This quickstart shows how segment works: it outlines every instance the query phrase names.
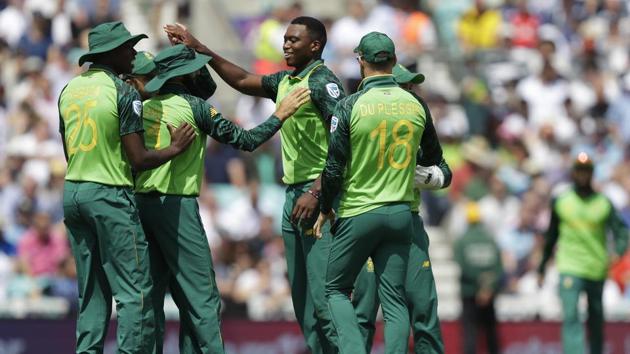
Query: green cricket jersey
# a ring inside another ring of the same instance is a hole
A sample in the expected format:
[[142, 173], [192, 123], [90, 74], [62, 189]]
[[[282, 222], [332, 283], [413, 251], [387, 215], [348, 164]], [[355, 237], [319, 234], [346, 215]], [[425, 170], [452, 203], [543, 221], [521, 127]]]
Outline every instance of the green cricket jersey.
[[475, 297], [480, 289], [490, 290], [494, 292], [498, 292], [503, 274], [503, 268], [501, 258], [501, 252], [491, 234], [484, 228], [482, 224], [475, 223], [470, 225], [466, 231], [454, 244], [454, 258], [460, 267], [460, 292], [463, 297]]
[[414, 198], [414, 173], [420, 141], [426, 122], [426, 112], [422, 105], [412, 94], [398, 86], [390, 74], [366, 78], [362, 90], [344, 99], [336, 106], [331, 123], [331, 138], [330, 149], [322, 180], [322, 211], [326, 213], [330, 210], [334, 198], [341, 190], [341, 197], [338, 210], [339, 217], [351, 217], [393, 202], [412, 202]]
[[169, 124], [176, 127], [185, 122], [194, 127], [197, 136], [191, 145], [184, 152], [157, 168], [139, 173], [136, 180], [136, 191], [141, 193], [156, 192], [164, 194], [195, 196], [199, 194], [203, 173], [204, 160], [206, 149], [206, 137], [210, 136], [218, 141], [242, 150], [252, 151], [269, 139], [279, 130], [282, 124], [279, 118], [272, 116], [266, 121], [252, 130], [244, 130], [225, 118], [212, 106], [196, 96], [192, 96], [185, 86], [168, 82], [160, 91], [158, 95], [145, 101], [143, 113], [145, 133], [145, 145], [147, 149], [162, 149], [170, 145], [170, 136], [167, 126]]
[[316, 60], [309, 65], [299, 73], [284, 71], [263, 77], [262, 82], [263, 87], [269, 97], [275, 100], [277, 104], [294, 89], [300, 87], [305, 87], [311, 89], [311, 100], [299, 108], [292, 119], [287, 120], [282, 127], [281, 132], [282, 157], [284, 174], [283, 182], [287, 184], [296, 184], [314, 180], [318, 178], [325, 164], [328, 147], [328, 122], [338, 101], [345, 97], [340, 81], [324, 64], [322, 60]]
[[560, 195], [552, 203], [552, 214], [549, 228], [546, 235], [546, 242], [540, 267], [539, 272], [543, 273], [545, 265], [551, 255], [554, 245], [558, 243], [556, 255], [557, 265], [559, 273], [577, 276], [596, 281], [604, 280], [607, 276], [609, 261], [606, 234], [608, 230], [612, 231], [616, 242], [616, 251], [620, 256], [626, 251], [628, 237], [628, 230], [615, 211], [610, 201], [603, 194], [595, 193], [583, 199], [572, 189]]
[[141, 98], [136, 90], [119, 79], [111, 69], [103, 66], [92, 65], [88, 71], [72, 79], [63, 89], [58, 101], [60, 116], [60, 130], [68, 163], [66, 180], [81, 182], [93, 182], [115, 186], [133, 186], [131, 166], [122, 148], [121, 136], [143, 131]]

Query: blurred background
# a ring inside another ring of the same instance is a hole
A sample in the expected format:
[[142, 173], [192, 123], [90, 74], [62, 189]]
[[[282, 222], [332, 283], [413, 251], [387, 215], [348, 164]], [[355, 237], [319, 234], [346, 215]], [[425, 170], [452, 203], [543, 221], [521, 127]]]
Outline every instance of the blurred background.
[[[70, 327], [59, 335], [72, 338], [77, 295], [76, 275], [65, 232], [61, 202], [65, 165], [58, 129], [57, 97], [66, 83], [87, 67], [78, 67], [77, 58], [86, 51], [88, 29], [99, 23], [121, 19], [132, 33], [146, 33], [150, 36], [135, 47], [155, 53], [169, 44], [160, 26], [180, 21], [212, 49], [259, 75], [285, 69], [281, 49], [284, 30], [291, 19], [302, 14], [320, 18], [329, 29], [324, 59], [345, 85], [346, 92], [353, 92], [361, 78], [353, 50], [362, 35], [376, 29], [389, 35], [396, 42], [398, 62], [427, 76], [419, 91], [428, 103], [448, 162], [455, 173], [450, 189], [423, 193], [422, 213], [431, 241], [430, 251], [439, 297], [439, 315], [444, 324], [448, 352], [458, 344], [456, 321], [460, 317], [459, 268], [453, 257], [453, 245], [469, 228], [465, 205], [474, 200], [480, 207], [480, 220], [499, 246], [505, 272], [496, 305], [505, 353], [560, 353], [558, 321], [562, 318], [556, 291], [558, 277], [551, 264], [543, 288], [537, 287], [535, 269], [539, 262], [552, 196], [569, 183], [569, 168], [578, 151], [585, 151], [595, 160], [595, 186], [611, 199], [627, 224], [630, 220], [630, 0], [304, 0], [297, 2], [286, 0], [0, 0], [0, 261], [0, 319], [0, 352], [29, 353], [27, 332], [53, 318]], [[266, 352], [261, 345], [250, 348], [230, 340], [230, 330], [265, 331], [251, 321], [293, 321], [280, 228], [283, 197], [279, 135], [253, 153], [243, 153], [211, 141], [208, 147], [205, 175], [206, 187], [199, 198], [201, 214], [213, 254], [217, 280], [222, 299], [227, 349], [233, 353], [300, 353], [302, 342], [292, 323], [277, 322], [276, 331], [256, 343], [275, 340]], [[630, 353], [630, 272], [605, 284], [604, 301], [610, 353]], [[273, 101], [240, 95], [214, 75], [220, 87], [210, 101], [223, 114], [248, 129], [256, 126], [274, 111]], [[176, 305], [167, 301], [167, 318], [177, 319]], [[167, 340], [176, 349], [177, 331], [170, 327]], [[16, 335], [3, 338], [8, 322]], [[507, 339], [523, 337], [520, 347]]]

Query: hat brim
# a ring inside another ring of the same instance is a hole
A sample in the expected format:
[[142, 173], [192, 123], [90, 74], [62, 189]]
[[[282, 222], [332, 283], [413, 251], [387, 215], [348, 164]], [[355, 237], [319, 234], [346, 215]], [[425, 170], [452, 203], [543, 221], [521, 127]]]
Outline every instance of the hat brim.
[[147, 61], [145, 64], [140, 67], [136, 69], [135, 68], [132, 70], [132, 74], [135, 75], [146, 75], [151, 74], [154, 70], [155, 72], [156, 68], [155, 64], [151, 61]]
[[134, 42], [134, 46], [139, 40], [146, 38], [148, 38], [148, 36], [144, 34], [135, 35], [121, 38], [111, 42], [106, 45], [91, 50], [79, 57], [78, 64], [81, 67], [85, 62], [90, 60], [93, 56], [111, 51], [123, 45], [128, 42]]
[[405, 72], [405, 73], [397, 75], [394, 76], [395, 81], [400, 84], [405, 84], [410, 83], [415, 84], [419, 84], [425, 81], [425, 77], [423, 74], [419, 73]]
[[150, 93], [158, 91], [168, 80], [172, 78], [189, 74], [194, 72], [204, 67], [213, 57], [201, 54], [197, 54], [195, 58], [183, 66], [178, 67], [159, 74], [149, 81], [145, 86], [145, 91]]

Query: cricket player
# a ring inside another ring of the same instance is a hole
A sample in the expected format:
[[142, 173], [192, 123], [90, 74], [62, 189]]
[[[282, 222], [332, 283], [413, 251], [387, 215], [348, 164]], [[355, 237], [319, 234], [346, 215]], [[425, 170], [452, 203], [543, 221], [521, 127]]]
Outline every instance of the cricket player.
[[58, 101], [60, 116], [60, 131], [68, 164], [63, 199], [64, 219], [76, 265], [79, 290], [79, 306], [77, 324], [76, 353], [102, 353], [111, 312], [112, 295], [116, 302], [118, 319], [117, 338], [119, 353], [149, 353], [153, 345], [155, 326], [153, 308], [150, 300], [152, 285], [150, 277], [147, 240], [141, 226], [132, 189], [133, 185], [132, 170], [140, 171], [157, 167], [184, 151], [194, 138], [194, 131], [190, 125], [182, 125], [177, 131], [169, 128], [171, 145], [161, 150], [146, 150], [144, 146], [142, 118], [142, 102], [138, 93], [117, 76], [131, 72], [131, 63], [135, 54], [134, 45], [147, 35], [131, 35], [121, 22], [111, 22], [98, 25], [89, 32], [89, 51], [79, 58], [80, 65], [87, 61], [92, 63], [88, 70], [70, 81], [63, 89]]
[[281, 127], [284, 121], [293, 115], [297, 109], [309, 100], [309, 91], [305, 88], [294, 91], [283, 99], [273, 115], [259, 126], [249, 131], [244, 130], [225, 118], [201, 98], [191, 95], [185, 84], [187, 77], [199, 74], [211, 58], [180, 44], [161, 51], [154, 59], [158, 74], [145, 85], [145, 91], [158, 94], [144, 102], [144, 125], [147, 132], [145, 143], [148, 149], [163, 149], [171, 144], [166, 130], [168, 124], [176, 126], [187, 122], [198, 132], [198, 136], [186, 152], [169, 162], [153, 170], [141, 172], [136, 179], [136, 194], [141, 221], [148, 238], [151, 255], [152, 276], [154, 283], [153, 301], [157, 319], [157, 337], [155, 353], [161, 353], [164, 328], [163, 306], [166, 290], [169, 285], [180, 312], [181, 327], [180, 334], [180, 353], [224, 353], [220, 330], [220, 296], [216, 286], [211, 254], [206, 235], [201, 223], [197, 201], [202, 181], [207, 136], [242, 150], [251, 151], [272, 137]]
[[[137, 53], [132, 63], [132, 69], [131, 74], [125, 75], [125, 82], [133, 86], [140, 94], [143, 100], [149, 99], [152, 95], [145, 91], [144, 87], [156, 74], [157, 69], [153, 60], [155, 56], [149, 52], [143, 51]], [[204, 66], [194, 77], [188, 76], [184, 77], [184, 84], [193, 96], [196, 96], [204, 100], [209, 99], [214, 93], [217, 87], [208, 69]]]
[[292, 20], [285, 33], [283, 49], [287, 66], [294, 67], [294, 71], [284, 71], [265, 76], [255, 75], [226, 60], [202, 44], [181, 25], [168, 25], [164, 28], [170, 36], [199, 52], [213, 57], [210, 66], [232, 87], [245, 94], [270, 98], [278, 102], [293, 90], [305, 87], [311, 90], [311, 100], [297, 111], [294, 118], [285, 123], [281, 130], [283, 181], [287, 185], [282, 224], [282, 232], [294, 310], [309, 349], [314, 354], [335, 353], [335, 333], [331, 323], [324, 295], [326, 267], [330, 244], [330, 236], [327, 225], [321, 240], [316, 240], [311, 228], [319, 212], [320, 176], [325, 163], [328, 146], [329, 124], [334, 106], [345, 96], [340, 82], [320, 58], [326, 42], [326, 31], [322, 22], [310, 17], [298, 17]]
[[363, 79], [358, 92], [344, 99], [336, 106], [331, 123], [331, 138], [327, 161], [322, 176], [321, 211], [315, 227], [316, 234], [320, 235], [322, 226], [327, 220], [334, 221], [333, 200], [340, 194], [338, 211], [339, 219], [332, 227], [333, 238], [326, 275], [326, 297], [332, 320], [336, 330], [341, 354], [366, 354], [366, 348], [350, 298], [355, 280], [368, 258], [372, 259], [385, 321], [385, 353], [406, 353], [409, 333], [409, 316], [404, 288], [413, 229], [413, 224], [410, 206], [414, 199], [414, 174], [417, 153], [428, 116], [423, 106], [411, 93], [399, 87], [391, 73], [396, 61], [394, 44], [384, 33], [372, 32], [363, 37], [356, 49]]
[[[419, 214], [420, 190], [434, 190], [448, 187], [451, 181], [452, 173], [442, 154], [442, 149], [428, 107], [424, 101], [413, 92], [413, 86], [424, 82], [424, 75], [411, 72], [400, 64], [396, 64], [392, 72], [397, 83], [415, 97], [422, 106], [427, 117], [418, 153], [415, 175], [414, 199], [411, 206], [414, 233], [410, 250], [405, 286], [410, 319], [414, 340], [414, 353], [419, 354], [444, 354], [444, 347], [437, 312], [437, 294], [428, 251], [429, 239]], [[366, 346], [366, 351], [370, 353], [375, 329], [377, 311], [379, 303], [372, 263], [369, 259], [357, 279], [352, 297], [360, 327]]]
[[[578, 354], [585, 353], [585, 340], [578, 308], [578, 301], [581, 293], [585, 291], [588, 301], [588, 316], [587, 325], [589, 332], [589, 345], [591, 354], [602, 354], [604, 342], [603, 328], [604, 324], [602, 296], [604, 283], [606, 279], [611, 258], [615, 260], [626, 252], [628, 241], [628, 230], [608, 198], [593, 189], [592, 180], [594, 167], [593, 162], [587, 154], [582, 151], [573, 164], [571, 175], [573, 187], [553, 199], [551, 205], [551, 220], [545, 236], [546, 240], [540, 265], [538, 270], [540, 286], [544, 278], [545, 267], [557, 242], [556, 260], [557, 268], [560, 274], [559, 293], [562, 304], [563, 314], [562, 339], [564, 353]], [[609, 258], [607, 247], [607, 231], [613, 232], [616, 254]]]

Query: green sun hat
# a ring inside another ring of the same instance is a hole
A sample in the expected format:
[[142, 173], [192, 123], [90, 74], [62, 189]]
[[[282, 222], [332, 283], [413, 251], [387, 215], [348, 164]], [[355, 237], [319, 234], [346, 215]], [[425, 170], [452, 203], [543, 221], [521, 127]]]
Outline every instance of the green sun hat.
[[420, 73], [414, 73], [408, 70], [407, 68], [400, 64], [396, 64], [394, 67], [392, 72], [394, 76], [395, 81], [399, 84], [405, 84], [410, 83], [415, 84], [419, 84], [425, 81], [425, 76]]
[[378, 32], [370, 32], [361, 38], [359, 45], [354, 50], [354, 52], [359, 54], [366, 61], [370, 63], [376, 63], [383, 62], [395, 58], [395, 46], [393, 42], [386, 34]]
[[137, 53], [132, 63], [132, 75], [147, 75], [151, 73], [156, 70], [156, 66], [154, 62], [154, 56], [151, 52], [142, 51]]
[[85, 61], [89, 61], [92, 56], [107, 52], [117, 48], [128, 42], [133, 41], [135, 43], [144, 38], [148, 38], [146, 34], [133, 35], [126, 29], [123, 23], [118, 21], [99, 24], [91, 29], [88, 36], [89, 47], [89, 51], [81, 56], [78, 61], [80, 67]]
[[162, 51], [155, 57], [154, 62], [157, 67], [158, 74], [145, 85], [145, 91], [152, 92], [158, 91], [169, 79], [189, 74], [194, 72], [204, 67], [212, 58], [212, 57], [198, 53], [182, 44], [178, 44]]

